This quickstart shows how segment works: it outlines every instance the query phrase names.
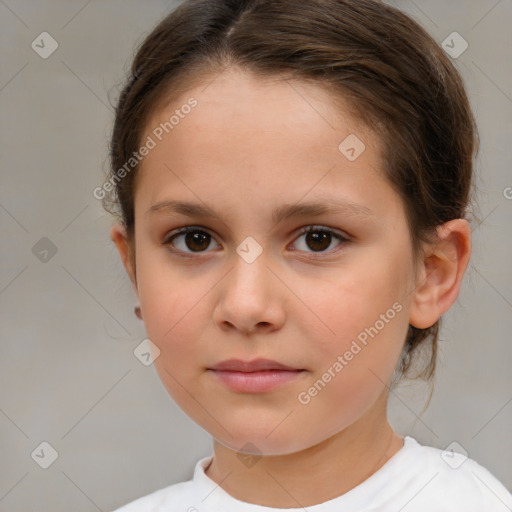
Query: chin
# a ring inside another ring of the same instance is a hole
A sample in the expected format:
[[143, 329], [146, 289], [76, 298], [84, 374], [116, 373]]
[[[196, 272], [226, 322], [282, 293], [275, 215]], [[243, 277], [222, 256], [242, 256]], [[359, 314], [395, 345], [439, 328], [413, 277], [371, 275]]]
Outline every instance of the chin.
[[276, 456], [285, 455], [301, 451], [306, 448], [300, 440], [295, 439], [291, 439], [287, 442], [280, 440], [270, 440], [263, 437], [255, 437], [248, 436], [238, 439], [225, 439], [214, 438], [217, 442], [234, 451], [255, 456]]
[[290, 454], [303, 450], [322, 441], [315, 436], [315, 439], [305, 439], [300, 436], [295, 424], [290, 423], [285, 427], [275, 422], [270, 423], [254, 420], [250, 423], [244, 422], [234, 423], [236, 422], [229, 423], [229, 435], [222, 429], [216, 426], [212, 429], [212, 425], [203, 426], [217, 442], [230, 449], [239, 452], [257, 456], [273, 456]]

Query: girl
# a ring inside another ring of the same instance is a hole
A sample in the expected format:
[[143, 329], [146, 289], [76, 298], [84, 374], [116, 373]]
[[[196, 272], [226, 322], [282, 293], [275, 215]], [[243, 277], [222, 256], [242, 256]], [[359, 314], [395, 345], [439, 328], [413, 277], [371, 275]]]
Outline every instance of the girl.
[[386, 408], [390, 385], [413, 369], [419, 348], [431, 354], [421, 374], [427, 380], [434, 375], [439, 319], [456, 300], [470, 255], [470, 230], [465, 214], [470, 198], [473, 158], [477, 148], [476, 128], [461, 78], [446, 55], [421, 27], [400, 11], [373, 0], [187, 0], [160, 23], [141, 45], [118, 103], [111, 145], [112, 171], [103, 190], [115, 190], [104, 206], [120, 215], [110, 233], [140, 301], [139, 315], [145, 322], [151, 356], [163, 384], [185, 413], [213, 436], [213, 455], [198, 461], [191, 481], [164, 488], [123, 507], [118, 512], [165, 511], [269, 512], [284, 509], [318, 512], [353, 511], [511, 511], [512, 495], [482, 466], [458, 453], [422, 446], [413, 438], [397, 436], [388, 422]]

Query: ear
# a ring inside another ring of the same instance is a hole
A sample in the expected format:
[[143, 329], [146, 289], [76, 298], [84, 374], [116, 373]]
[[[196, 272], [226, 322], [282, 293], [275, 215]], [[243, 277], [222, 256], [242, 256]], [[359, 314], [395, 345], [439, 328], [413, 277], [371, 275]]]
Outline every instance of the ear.
[[409, 324], [417, 328], [424, 329], [432, 326], [454, 303], [459, 293], [463, 276], [469, 262], [471, 250], [471, 234], [468, 222], [463, 219], [454, 219], [440, 226], [436, 230], [438, 237], [435, 241], [428, 244], [425, 248], [425, 257], [418, 272], [417, 280], [410, 311]]
[[121, 258], [124, 267], [134, 287], [136, 294], [137, 292], [137, 288], [135, 266], [135, 257], [128, 239], [124, 225], [120, 224], [116, 224], [111, 227], [110, 236], [117, 248]]

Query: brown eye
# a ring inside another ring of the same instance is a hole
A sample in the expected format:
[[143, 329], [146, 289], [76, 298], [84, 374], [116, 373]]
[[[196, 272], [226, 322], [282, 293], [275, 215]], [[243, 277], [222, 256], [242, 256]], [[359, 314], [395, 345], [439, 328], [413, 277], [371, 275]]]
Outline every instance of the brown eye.
[[176, 248], [178, 252], [191, 253], [197, 253], [204, 252], [210, 245], [213, 237], [208, 233], [206, 231], [195, 228], [188, 227], [170, 236], [165, 242], [165, 245], [171, 245]]
[[330, 245], [332, 236], [324, 232], [308, 232], [305, 239], [307, 246], [313, 250], [318, 251], [323, 251], [327, 249]]
[[201, 251], [207, 249], [210, 243], [211, 238], [209, 234], [201, 232], [190, 232], [185, 234], [185, 243], [187, 247], [194, 251]]
[[350, 240], [346, 237], [330, 229], [324, 227], [310, 226], [302, 231], [297, 239], [298, 240], [303, 237], [304, 241], [300, 246], [298, 250], [311, 253], [333, 252], [331, 251], [327, 251], [332, 244], [333, 240], [339, 242], [334, 246], [337, 247]]

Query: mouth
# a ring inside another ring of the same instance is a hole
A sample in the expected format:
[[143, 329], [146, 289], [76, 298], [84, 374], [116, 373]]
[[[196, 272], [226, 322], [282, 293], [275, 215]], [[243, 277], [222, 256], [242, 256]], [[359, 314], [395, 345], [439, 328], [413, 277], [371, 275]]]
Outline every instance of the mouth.
[[258, 359], [250, 361], [246, 361], [231, 359], [220, 363], [208, 369], [225, 386], [234, 391], [244, 393], [261, 393], [273, 390], [297, 378], [307, 371], [304, 369], [291, 367], [278, 362], [266, 359]]

